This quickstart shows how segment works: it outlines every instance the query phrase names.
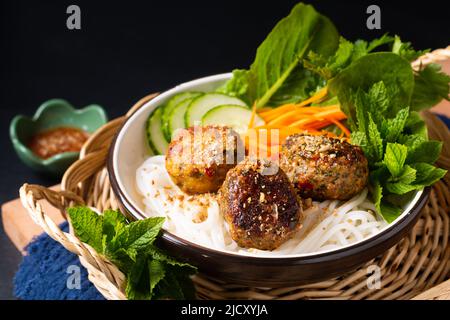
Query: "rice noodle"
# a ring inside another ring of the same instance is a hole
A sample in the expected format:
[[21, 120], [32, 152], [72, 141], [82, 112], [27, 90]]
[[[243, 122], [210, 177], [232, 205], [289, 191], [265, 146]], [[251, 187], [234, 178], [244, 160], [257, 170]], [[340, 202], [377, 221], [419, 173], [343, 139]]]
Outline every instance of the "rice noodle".
[[[231, 238], [227, 224], [220, 215], [218, 203], [214, 194], [208, 194], [192, 196], [185, 195], [171, 180], [165, 168], [164, 156], [154, 156], [146, 160], [136, 171], [136, 179], [137, 189], [143, 197], [142, 202], [145, 208], [145, 212], [148, 217], [162, 216], [167, 218], [162, 228], [176, 235], [187, 240], [206, 247], [228, 252], [259, 256], [269, 256], [292, 255], [325, 251], [337, 249], [368, 237], [380, 231], [386, 224], [375, 212], [375, 206], [367, 197], [367, 189], [346, 202], [334, 200], [328, 200], [321, 202], [313, 202], [312, 206], [304, 211], [304, 216], [311, 215], [316, 215], [322, 218], [307, 234], [300, 231], [292, 238], [273, 251], [240, 248]], [[206, 209], [207, 215], [202, 214]], [[199, 216], [203, 217], [199, 223]]]

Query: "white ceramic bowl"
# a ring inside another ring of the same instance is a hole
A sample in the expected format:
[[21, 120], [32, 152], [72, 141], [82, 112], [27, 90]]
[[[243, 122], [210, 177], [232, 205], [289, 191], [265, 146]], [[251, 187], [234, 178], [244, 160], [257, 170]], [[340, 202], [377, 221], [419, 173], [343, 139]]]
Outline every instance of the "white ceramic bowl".
[[[227, 253], [204, 247], [180, 238], [168, 232], [163, 233], [161, 244], [173, 254], [198, 266], [207, 273], [244, 284], [257, 284], [259, 279], [266, 279], [269, 286], [290, 285], [320, 280], [344, 273], [361, 264], [371, 259], [399, 241], [414, 224], [422, 207], [427, 199], [428, 193], [421, 190], [416, 193], [411, 202], [406, 205], [401, 216], [379, 233], [375, 235], [337, 250], [315, 253], [294, 255], [278, 257], [250, 257], [239, 254]], [[108, 169], [112, 186], [122, 208], [128, 216], [137, 219], [143, 219], [145, 211], [141, 196], [137, 191], [135, 178], [137, 169], [152, 153], [147, 143], [145, 127], [147, 119], [153, 110], [162, 105], [175, 94], [185, 91], [213, 91], [231, 77], [231, 72], [202, 78], [184, 83], [161, 94], [144, 105], [132, 115], [127, 120], [119, 131], [111, 147], [108, 163]], [[221, 266], [220, 261], [227, 263], [228, 267]]]

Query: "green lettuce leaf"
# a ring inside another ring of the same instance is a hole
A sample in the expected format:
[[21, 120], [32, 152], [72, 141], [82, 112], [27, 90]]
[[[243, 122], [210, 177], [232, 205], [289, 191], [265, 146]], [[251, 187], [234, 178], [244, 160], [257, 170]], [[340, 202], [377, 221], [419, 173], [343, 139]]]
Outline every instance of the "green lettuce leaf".
[[[303, 91], [311, 85], [311, 74], [307, 73], [301, 76], [303, 68], [303, 60], [311, 50], [325, 57], [332, 55], [338, 47], [339, 35], [336, 29], [329, 19], [318, 13], [312, 6], [299, 3], [292, 10], [290, 14], [278, 23], [258, 48], [255, 59], [248, 73], [248, 93], [251, 101], [257, 101], [257, 107], [268, 105], [275, 105], [281, 101], [292, 101], [305, 98]], [[282, 98], [276, 95], [280, 89]], [[314, 83], [319, 81], [313, 79]], [[298, 88], [303, 88], [300, 92]], [[290, 89], [283, 88], [285, 86]]]

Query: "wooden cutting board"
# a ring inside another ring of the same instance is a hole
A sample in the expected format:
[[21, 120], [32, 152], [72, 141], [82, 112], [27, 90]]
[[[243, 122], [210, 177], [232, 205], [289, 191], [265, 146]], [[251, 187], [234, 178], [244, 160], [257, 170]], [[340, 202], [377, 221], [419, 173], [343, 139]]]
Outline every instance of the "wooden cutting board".
[[[24, 248], [35, 236], [37, 236], [43, 232], [42, 228], [36, 224], [34, 222], [20, 202], [20, 199], [16, 199], [6, 203], [1, 206], [1, 213], [3, 225], [5, 232], [17, 249], [23, 254], [25, 253]], [[54, 222], [58, 224], [64, 221], [64, 219], [58, 210], [53, 207], [46, 201], [42, 201], [42, 206], [46, 213]], [[60, 190], [59, 185], [51, 187], [51, 189]]]

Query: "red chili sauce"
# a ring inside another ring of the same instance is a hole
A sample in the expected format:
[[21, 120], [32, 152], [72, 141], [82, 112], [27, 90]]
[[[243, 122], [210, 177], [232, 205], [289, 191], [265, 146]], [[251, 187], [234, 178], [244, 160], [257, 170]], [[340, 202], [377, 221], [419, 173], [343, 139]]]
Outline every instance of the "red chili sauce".
[[59, 127], [43, 131], [38, 133], [32, 137], [28, 144], [28, 146], [34, 154], [41, 158], [46, 159], [58, 154], [66, 152], [78, 152], [81, 150], [82, 146], [89, 136], [88, 133], [80, 129], [71, 127]]

